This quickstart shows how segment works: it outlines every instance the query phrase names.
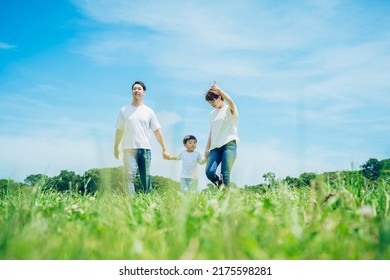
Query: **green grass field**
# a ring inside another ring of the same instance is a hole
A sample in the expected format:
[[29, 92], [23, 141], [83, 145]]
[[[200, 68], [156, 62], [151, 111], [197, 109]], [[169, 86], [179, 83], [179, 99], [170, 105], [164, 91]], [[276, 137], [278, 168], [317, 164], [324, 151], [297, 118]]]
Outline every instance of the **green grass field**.
[[219, 260], [233, 259], [306, 260], [319, 259], [323, 260], [390, 259], [390, 221], [389, 217], [390, 187], [389, 182], [381, 181], [370, 187], [363, 187], [360, 182], [340, 180], [338, 184], [331, 186], [325, 182], [317, 181], [307, 188], [291, 188], [287, 185], [279, 184], [269, 189], [232, 189], [228, 191], [210, 190], [199, 193], [180, 193], [170, 190], [155, 192], [148, 195], [139, 194], [131, 198], [123, 194], [110, 191], [87, 196], [58, 192], [43, 191], [37, 186], [4, 193], [0, 196], [0, 260], [15, 260], [51, 259], [60, 260], [116, 260], [127, 259], [152, 260], [160, 259], [173, 260], [186, 259]]

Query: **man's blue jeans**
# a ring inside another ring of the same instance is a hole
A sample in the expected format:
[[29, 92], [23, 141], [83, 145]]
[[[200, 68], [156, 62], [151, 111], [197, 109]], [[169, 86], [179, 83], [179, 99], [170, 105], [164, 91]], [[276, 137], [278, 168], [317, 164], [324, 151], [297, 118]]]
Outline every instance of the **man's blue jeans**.
[[[151, 154], [151, 150], [147, 149], [128, 149], [124, 151], [124, 165], [127, 176], [127, 186], [130, 193], [132, 195], [139, 192], [149, 193], [151, 191], [150, 170]], [[134, 183], [138, 169], [142, 185], [135, 188]]]
[[220, 177], [216, 173], [219, 164], [221, 164], [221, 168], [222, 182], [226, 187], [230, 187], [230, 176], [231, 170], [237, 155], [237, 148], [236, 141], [233, 140], [222, 146], [223, 147], [216, 148], [210, 151], [208, 161], [206, 167], [206, 175], [209, 180], [214, 184], [220, 181]]

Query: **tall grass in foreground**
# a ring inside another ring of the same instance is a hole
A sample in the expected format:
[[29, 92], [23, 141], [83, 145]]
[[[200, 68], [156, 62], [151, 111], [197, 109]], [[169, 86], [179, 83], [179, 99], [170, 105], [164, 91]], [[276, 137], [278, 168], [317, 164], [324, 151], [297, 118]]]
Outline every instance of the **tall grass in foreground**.
[[93, 196], [43, 191], [38, 187], [0, 195], [0, 259], [145, 259], [304, 259], [390, 259], [390, 221], [389, 217], [390, 189], [389, 183], [383, 182], [371, 188], [364, 188], [357, 182], [341, 182], [335, 186], [320, 181], [309, 188], [293, 188], [280, 184], [269, 190], [234, 189], [227, 191], [212, 190], [199, 193], [180, 193], [170, 190], [132, 197], [107, 191]]

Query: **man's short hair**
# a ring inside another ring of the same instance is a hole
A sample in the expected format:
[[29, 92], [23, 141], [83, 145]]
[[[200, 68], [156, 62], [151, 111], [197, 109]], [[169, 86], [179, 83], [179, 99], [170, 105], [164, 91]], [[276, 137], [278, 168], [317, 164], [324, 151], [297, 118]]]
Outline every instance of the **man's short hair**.
[[146, 87], [145, 84], [141, 81], [135, 81], [132, 86], [132, 90], [134, 87], [134, 85], [138, 84], [142, 86], [143, 90], [146, 91]]

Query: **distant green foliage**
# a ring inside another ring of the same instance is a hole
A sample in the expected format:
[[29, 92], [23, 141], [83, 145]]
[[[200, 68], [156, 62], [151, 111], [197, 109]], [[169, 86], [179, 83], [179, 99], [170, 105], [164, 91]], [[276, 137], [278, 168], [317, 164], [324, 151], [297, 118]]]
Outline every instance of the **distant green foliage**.
[[301, 174], [299, 178], [298, 185], [300, 187], [305, 186], [309, 186], [311, 185], [313, 181], [315, 181], [317, 174], [313, 172], [308, 172], [310, 173], [305, 173]]
[[[47, 189], [65, 192], [84, 194], [92, 194], [98, 191], [103, 192], [109, 191], [120, 192], [126, 191], [126, 177], [123, 167], [117, 167], [113, 168], [109, 168], [91, 169], [87, 171], [82, 175], [76, 174], [74, 171], [62, 170], [59, 175], [51, 177], [41, 174], [35, 174], [27, 176], [24, 182], [26, 185], [34, 187], [37, 186]], [[179, 187], [179, 183], [173, 180], [160, 176], [151, 176], [151, 182], [154, 189], [171, 189], [169, 188], [178, 189]], [[135, 181], [136, 186], [142, 184], [138, 174], [137, 175]], [[8, 184], [9, 185], [11, 181], [7, 180], [0, 186], [4, 185], [4, 190]], [[20, 187], [23, 184], [19, 184]]]
[[268, 172], [264, 174], [262, 175], [264, 176], [262, 176], [267, 183], [271, 186], [275, 184], [276, 182], [276, 174], [272, 172]]
[[0, 195], [5, 194], [9, 192], [14, 192], [19, 190], [21, 186], [21, 183], [15, 181], [11, 179], [0, 179]]
[[379, 178], [379, 180], [384, 180], [388, 182], [390, 182], [390, 159], [386, 159], [381, 161], [381, 172]]
[[47, 175], [43, 174], [34, 174], [27, 176], [24, 181], [24, 183], [30, 186], [33, 186], [39, 184], [43, 184], [47, 181], [49, 177]]
[[[126, 177], [123, 166], [122, 167], [109, 168], [91, 169], [80, 175], [72, 171], [63, 170], [56, 176], [52, 177], [42, 174], [33, 174], [26, 177], [24, 185], [35, 187], [37, 186], [58, 191], [71, 192], [82, 194], [92, 194], [98, 191], [103, 192], [107, 191], [122, 192], [126, 191]], [[277, 179], [275, 173], [271, 172], [267, 172], [262, 175], [267, 184], [249, 185], [242, 186], [243, 188], [256, 190], [261, 192], [267, 189], [275, 187], [281, 182], [285, 183], [289, 186], [294, 187], [309, 187], [317, 178], [322, 178], [331, 184], [336, 184], [342, 181], [353, 181], [359, 184], [369, 185], [377, 180], [384, 180], [390, 183], [390, 159], [381, 160], [373, 159], [369, 159], [366, 163], [361, 166], [362, 169], [358, 171], [344, 171], [326, 172], [322, 174], [317, 174], [313, 172], [307, 172], [303, 173], [297, 178], [288, 176], [284, 179]], [[179, 183], [171, 179], [160, 176], [151, 176], [152, 188], [158, 190], [179, 189]], [[21, 188], [23, 184], [6, 179], [0, 180], [0, 192], [4, 192], [9, 189]], [[135, 186], [142, 184], [141, 183], [138, 173], [135, 180]], [[214, 189], [214, 185], [210, 185], [209, 188]], [[236, 185], [232, 183], [233, 188]]]
[[370, 158], [366, 163], [362, 165], [362, 172], [363, 176], [364, 176], [370, 180], [374, 180], [378, 179], [381, 173], [381, 169], [382, 165], [381, 162], [376, 159]]

